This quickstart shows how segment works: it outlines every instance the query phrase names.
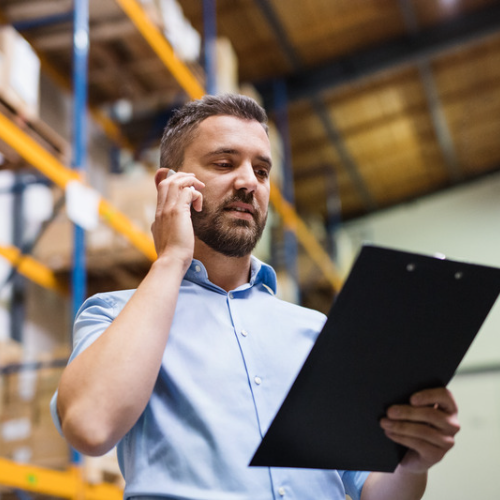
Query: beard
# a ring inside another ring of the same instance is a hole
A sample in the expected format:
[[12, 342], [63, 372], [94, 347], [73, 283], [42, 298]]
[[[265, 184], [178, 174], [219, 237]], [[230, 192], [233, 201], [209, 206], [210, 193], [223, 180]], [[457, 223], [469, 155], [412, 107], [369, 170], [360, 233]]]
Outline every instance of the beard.
[[[192, 209], [191, 214], [195, 236], [214, 250], [228, 257], [243, 257], [251, 253], [263, 233], [267, 217], [267, 211], [263, 214], [256, 207], [253, 194], [240, 189], [234, 195], [227, 198], [217, 205], [205, 199], [203, 203], [203, 209], [200, 213]], [[254, 206], [253, 220], [247, 220], [227, 217], [226, 212], [231, 203], [240, 202]]]

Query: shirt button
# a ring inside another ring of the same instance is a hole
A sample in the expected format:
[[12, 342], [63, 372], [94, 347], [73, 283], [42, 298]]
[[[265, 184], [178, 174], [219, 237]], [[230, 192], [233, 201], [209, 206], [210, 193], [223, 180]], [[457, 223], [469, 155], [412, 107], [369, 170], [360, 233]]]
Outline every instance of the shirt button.
[[201, 267], [198, 265], [195, 266], [195, 271], [198, 272], [200, 272], [201, 271]]
[[279, 495], [283, 497], [284, 495], [285, 497], [285, 489], [284, 487], [280, 487], [278, 490]]
[[242, 334], [245, 338], [248, 334], [249, 333], [245, 330], [242, 330], [241, 332], [241, 336]]
[[256, 376], [254, 379], [255, 383], [258, 385], [260, 385], [262, 381], [260, 377]]
[[229, 298], [231, 299], [235, 298], [234, 297], [233, 293], [229, 293]]

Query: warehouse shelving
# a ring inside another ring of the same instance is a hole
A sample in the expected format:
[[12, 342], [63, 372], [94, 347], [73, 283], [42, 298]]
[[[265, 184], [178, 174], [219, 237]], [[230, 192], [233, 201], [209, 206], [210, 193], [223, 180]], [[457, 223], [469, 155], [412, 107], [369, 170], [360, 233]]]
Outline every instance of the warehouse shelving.
[[[79, 498], [101, 500], [111, 500], [122, 496], [121, 490], [113, 485], [88, 485], [83, 481], [81, 471], [77, 466], [65, 471], [56, 471], [45, 468], [19, 464], [0, 458], [0, 484], [29, 491], [66, 498]], [[67, 167], [8, 118], [0, 113], [0, 138], [11, 147], [32, 166], [58, 186], [64, 190], [71, 181], [82, 182], [82, 174]], [[116, 0], [143, 36], [189, 97], [194, 99], [202, 97], [204, 89], [183, 62], [178, 59], [168, 42], [147, 16], [136, 0]], [[342, 284], [338, 273], [327, 254], [295, 211], [293, 205], [283, 197], [277, 186], [273, 184], [271, 190], [271, 203], [287, 228], [294, 232], [298, 239], [312, 259], [321, 270], [334, 290], [338, 290]], [[156, 254], [152, 238], [143, 232], [106, 200], [101, 198], [99, 202], [99, 213], [104, 222], [123, 235], [150, 260], [155, 260]], [[0, 246], [0, 253], [22, 274], [41, 285], [58, 293], [67, 295], [68, 291], [51, 270], [28, 255], [23, 255], [18, 248]], [[99, 109], [90, 109], [91, 115], [102, 127], [108, 137], [122, 147], [130, 147], [115, 124]], [[70, 88], [68, 80], [55, 68], [39, 54], [43, 66], [63, 88]]]
[[45, 495], [52, 495], [60, 498], [86, 500], [118, 500], [123, 498], [123, 494], [120, 488], [113, 485], [104, 483], [96, 485], [91, 485], [85, 482], [82, 476], [80, 468], [76, 466], [72, 467], [67, 471], [58, 471], [35, 466], [18, 464], [11, 461], [0, 458], [0, 484], [27, 491], [34, 492]]
[[[72, 181], [80, 181], [80, 175], [64, 165], [24, 132], [14, 123], [0, 113], [0, 138], [8, 144], [22, 156], [27, 162], [38, 170], [55, 184], [64, 189]], [[152, 238], [136, 228], [132, 222], [105, 200], [101, 199], [99, 205], [99, 212], [105, 222], [117, 231], [125, 236], [142, 252], [152, 260], [156, 257]]]
[[10, 245], [0, 245], [0, 256], [8, 260], [12, 267], [16, 268], [17, 272], [39, 285], [45, 288], [56, 292], [64, 296], [68, 296], [68, 288], [60, 281], [52, 270], [29, 255], [24, 255], [17, 247]]

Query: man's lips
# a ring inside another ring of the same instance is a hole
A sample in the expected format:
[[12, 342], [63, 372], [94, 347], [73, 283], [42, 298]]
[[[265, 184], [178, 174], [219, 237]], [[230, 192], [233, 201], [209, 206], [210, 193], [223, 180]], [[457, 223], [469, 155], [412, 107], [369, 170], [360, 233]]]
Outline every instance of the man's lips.
[[228, 205], [223, 209], [226, 211], [232, 211], [244, 214], [246, 213], [251, 215], [253, 217], [255, 210], [253, 206], [252, 205], [241, 202], [233, 202]]

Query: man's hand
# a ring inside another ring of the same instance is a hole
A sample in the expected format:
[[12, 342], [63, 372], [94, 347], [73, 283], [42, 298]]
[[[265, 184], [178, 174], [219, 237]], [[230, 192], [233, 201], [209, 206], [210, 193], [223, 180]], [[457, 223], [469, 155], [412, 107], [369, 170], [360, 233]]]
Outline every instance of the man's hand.
[[184, 261], [188, 267], [192, 259], [194, 244], [194, 235], [191, 220], [191, 205], [196, 212], [202, 210], [203, 197], [200, 191], [204, 188], [204, 184], [191, 173], [180, 172], [176, 175], [166, 178], [170, 169], [160, 168], [155, 175], [155, 181], [157, 189], [157, 204], [155, 216], [155, 220], [152, 225], [152, 231], [156, 250], [159, 258], [167, 251], [174, 252], [172, 255]]
[[421, 391], [411, 396], [409, 405], [394, 405], [389, 408], [386, 417], [381, 419], [380, 425], [390, 439], [409, 448], [402, 461], [393, 473], [372, 472], [368, 477], [362, 491], [361, 500], [418, 500], [422, 498], [426, 486], [428, 469], [441, 460], [454, 444], [454, 436], [460, 429], [457, 418], [457, 406], [450, 392], [445, 387]]
[[460, 428], [457, 417], [457, 406], [451, 393], [445, 387], [420, 391], [411, 396], [409, 405], [398, 405], [392, 406], [388, 409], [386, 418], [381, 419], [380, 425], [391, 440], [410, 448], [398, 467], [408, 472], [419, 473], [425, 472], [432, 466], [441, 460], [444, 456], [454, 445], [454, 437]]

